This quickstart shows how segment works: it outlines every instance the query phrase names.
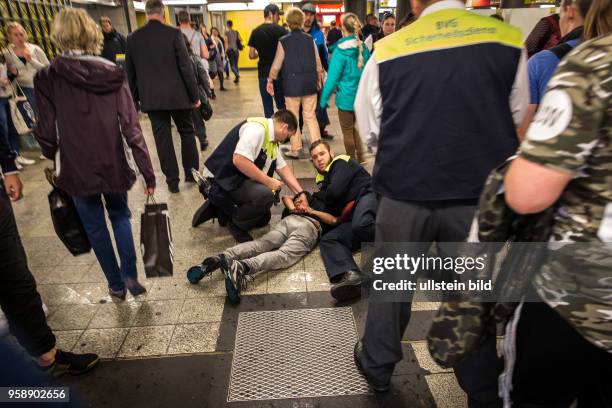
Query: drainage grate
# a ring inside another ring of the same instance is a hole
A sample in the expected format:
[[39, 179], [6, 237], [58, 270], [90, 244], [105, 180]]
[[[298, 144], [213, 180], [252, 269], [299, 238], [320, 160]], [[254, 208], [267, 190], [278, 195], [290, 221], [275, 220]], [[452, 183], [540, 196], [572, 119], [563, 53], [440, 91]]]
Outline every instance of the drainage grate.
[[240, 313], [239, 317], [228, 397], [228, 402], [237, 401], [283, 399], [309, 397], [366, 394], [370, 392], [368, 385], [355, 366], [353, 358], [353, 348], [357, 338], [356, 330], [351, 308], [324, 308], [276, 311], [250, 312]]

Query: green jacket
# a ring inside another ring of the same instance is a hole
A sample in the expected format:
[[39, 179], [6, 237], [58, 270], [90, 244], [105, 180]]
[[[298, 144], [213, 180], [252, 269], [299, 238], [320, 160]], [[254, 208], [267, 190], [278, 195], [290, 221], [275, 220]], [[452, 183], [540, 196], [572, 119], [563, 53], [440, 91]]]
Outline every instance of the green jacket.
[[326, 109], [330, 96], [337, 87], [336, 101], [336, 105], [340, 110], [349, 111], [354, 111], [354, 102], [363, 68], [370, 57], [370, 53], [364, 43], [362, 43], [363, 66], [360, 70], [358, 66], [358, 59], [359, 53], [358, 42], [354, 35], [350, 35], [341, 39], [330, 48], [333, 52], [327, 78], [323, 88], [320, 100], [320, 106]]

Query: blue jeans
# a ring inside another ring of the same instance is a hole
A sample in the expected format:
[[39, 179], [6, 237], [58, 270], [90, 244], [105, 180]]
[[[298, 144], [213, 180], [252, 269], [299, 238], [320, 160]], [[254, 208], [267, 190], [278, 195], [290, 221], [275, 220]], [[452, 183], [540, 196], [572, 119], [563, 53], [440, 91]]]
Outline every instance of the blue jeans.
[[81, 219], [92, 247], [108, 282], [109, 288], [114, 291], [120, 291], [124, 289], [126, 279], [137, 279], [136, 256], [130, 219], [131, 213], [128, 206], [127, 193], [121, 194], [104, 194], [104, 201], [112, 226], [121, 264], [121, 268], [118, 266], [110, 235], [106, 225], [102, 195], [73, 197], [74, 204]]
[[24, 95], [35, 113], [36, 115], [36, 101], [34, 88], [21, 87], [22, 90]]
[[4, 138], [8, 141], [9, 149], [16, 154], [20, 153], [19, 152], [19, 145], [18, 136], [12, 124], [9, 102], [10, 98], [8, 97], [0, 97], [0, 137]]
[[274, 112], [274, 107], [273, 102], [276, 102], [276, 106], [277, 110], [285, 109], [284, 91], [280, 80], [273, 81], [274, 93], [274, 98], [269, 94], [266, 89], [268, 78], [266, 77], [259, 77], [259, 88], [261, 96], [264, 109], [264, 114], [266, 118], [271, 118]]

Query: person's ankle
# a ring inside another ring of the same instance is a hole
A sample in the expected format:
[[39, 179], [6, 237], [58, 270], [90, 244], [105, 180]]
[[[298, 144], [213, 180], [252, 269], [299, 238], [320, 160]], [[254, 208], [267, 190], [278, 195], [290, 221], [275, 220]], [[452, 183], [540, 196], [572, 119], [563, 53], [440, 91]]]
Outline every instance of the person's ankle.
[[55, 361], [55, 357], [57, 352], [57, 348], [55, 346], [53, 349], [43, 354], [36, 359], [37, 366], [38, 365], [42, 367], [46, 367], [52, 365]]

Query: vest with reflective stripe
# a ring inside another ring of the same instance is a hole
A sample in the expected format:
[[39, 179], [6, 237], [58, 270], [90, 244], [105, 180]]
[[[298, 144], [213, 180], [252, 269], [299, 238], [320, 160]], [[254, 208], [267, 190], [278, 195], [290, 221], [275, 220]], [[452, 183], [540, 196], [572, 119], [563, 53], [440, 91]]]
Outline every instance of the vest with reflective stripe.
[[244, 174], [237, 169], [233, 163], [233, 156], [240, 137], [239, 135], [240, 129], [245, 123], [257, 123], [264, 128], [264, 139], [260, 153], [254, 162], [257, 168], [263, 169], [269, 156], [272, 162], [267, 173], [271, 178], [276, 168], [277, 145], [271, 136], [268, 119], [264, 118], [248, 118], [246, 122], [242, 122], [233, 128], [205, 162], [207, 169], [214, 175], [215, 181], [224, 191], [231, 191], [240, 187], [247, 178]]
[[518, 142], [509, 102], [519, 63], [522, 47], [520, 30], [499, 21], [459, 9], [445, 9], [425, 16], [409, 26], [377, 42], [374, 57], [379, 69], [379, 83], [382, 100], [382, 111], [378, 150], [373, 173], [372, 189], [384, 196], [403, 201], [433, 201], [477, 198], [489, 172], [517, 150]]

